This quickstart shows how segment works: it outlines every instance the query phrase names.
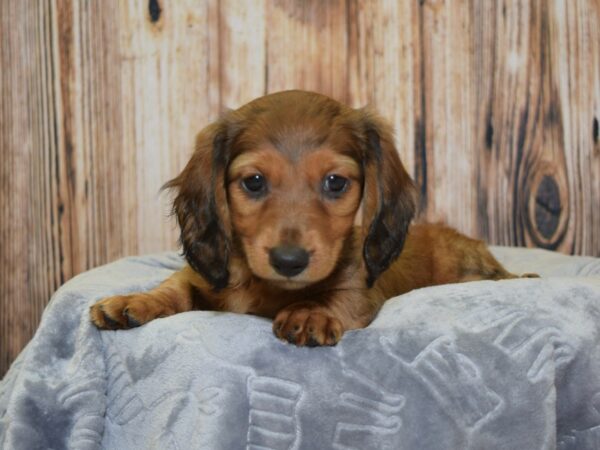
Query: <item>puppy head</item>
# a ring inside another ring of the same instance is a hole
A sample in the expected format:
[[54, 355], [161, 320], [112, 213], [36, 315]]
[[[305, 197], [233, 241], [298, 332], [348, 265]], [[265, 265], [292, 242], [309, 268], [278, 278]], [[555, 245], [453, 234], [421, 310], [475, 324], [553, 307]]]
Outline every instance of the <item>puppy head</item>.
[[300, 91], [287, 91], [260, 98], [226, 115], [198, 135], [195, 153], [183, 172], [166, 186], [179, 190], [173, 205], [181, 228], [181, 241], [188, 263], [217, 288], [226, 286], [229, 278], [228, 265], [231, 252], [237, 252], [253, 274], [283, 288], [298, 289], [324, 279], [339, 265], [343, 255], [350, 245], [356, 215], [362, 203], [364, 237], [363, 256], [369, 286], [400, 253], [408, 225], [414, 213], [414, 188], [398, 157], [389, 128], [375, 116], [362, 110], [354, 110], [322, 95]]

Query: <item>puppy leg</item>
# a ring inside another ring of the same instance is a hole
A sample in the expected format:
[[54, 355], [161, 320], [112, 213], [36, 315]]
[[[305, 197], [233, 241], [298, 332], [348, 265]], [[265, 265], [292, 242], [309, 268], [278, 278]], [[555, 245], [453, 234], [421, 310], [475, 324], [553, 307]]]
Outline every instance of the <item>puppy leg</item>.
[[497, 280], [521, 278], [538, 278], [540, 275], [533, 273], [526, 273], [522, 275], [518, 275], [508, 272], [501, 264], [491, 253], [488, 247], [483, 242], [473, 241], [469, 239], [473, 244], [464, 247], [464, 257], [460, 259], [460, 267], [459, 272], [461, 275], [458, 282], [474, 281], [488, 279], [493, 280]]
[[193, 306], [192, 287], [189, 281], [186, 268], [174, 274], [154, 289], [148, 292], [113, 296], [100, 301], [90, 307], [90, 319], [99, 329], [127, 329], [142, 325], [156, 318], [168, 316], [177, 313], [191, 310]]

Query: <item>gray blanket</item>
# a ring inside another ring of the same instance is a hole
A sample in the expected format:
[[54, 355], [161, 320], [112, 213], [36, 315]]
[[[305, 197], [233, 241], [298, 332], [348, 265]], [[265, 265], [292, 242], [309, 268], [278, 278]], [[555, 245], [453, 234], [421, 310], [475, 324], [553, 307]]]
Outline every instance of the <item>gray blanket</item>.
[[280, 342], [272, 335], [270, 322], [261, 318], [227, 313], [191, 312], [153, 321], [148, 325], [129, 331], [99, 331], [88, 322], [88, 305], [106, 295], [150, 289], [179, 267], [183, 261], [173, 253], [124, 259], [81, 275], [64, 285], [52, 298], [36, 334], [0, 384], [0, 447], [8, 449], [193, 449], [552, 449], [600, 449], [600, 259], [568, 257], [542, 251], [494, 248], [495, 253], [513, 272], [538, 272], [545, 278], [477, 282], [420, 289], [388, 301], [371, 327], [347, 333], [334, 348], [299, 348]]

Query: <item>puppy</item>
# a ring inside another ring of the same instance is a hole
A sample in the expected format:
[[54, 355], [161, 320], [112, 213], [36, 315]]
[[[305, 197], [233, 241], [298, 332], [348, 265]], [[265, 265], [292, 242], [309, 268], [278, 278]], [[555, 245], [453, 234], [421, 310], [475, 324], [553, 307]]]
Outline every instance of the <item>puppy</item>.
[[473, 280], [516, 278], [499, 264], [483, 243], [464, 236], [442, 225], [409, 225], [415, 213], [415, 187], [398, 156], [390, 127], [380, 117], [363, 109], [353, 109], [323, 95], [301, 91], [287, 91], [261, 97], [227, 114], [198, 133], [194, 155], [179, 176], [164, 185], [175, 192], [173, 208], [181, 230], [180, 241], [188, 264], [151, 291], [107, 298], [90, 307], [91, 320], [100, 329], [125, 329], [140, 326], [156, 318], [196, 309], [254, 314], [273, 319], [273, 331], [278, 338], [300, 346], [336, 345], [345, 331], [368, 326], [385, 300], [420, 287]]

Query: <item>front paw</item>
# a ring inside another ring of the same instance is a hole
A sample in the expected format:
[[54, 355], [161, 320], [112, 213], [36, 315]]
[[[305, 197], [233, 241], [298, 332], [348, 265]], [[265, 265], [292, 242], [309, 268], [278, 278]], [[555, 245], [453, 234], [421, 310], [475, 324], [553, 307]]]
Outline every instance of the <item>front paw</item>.
[[328, 345], [336, 345], [343, 335], [343, 328], [341, 322], [322, 306], [308, 302], [304, 303], [293, 304], [280, 311], [275, 318], [273, 325], [273, 330], [276, 336], [281, 339], [299, 346], [308, 346], [310, 347]]
[[166, 308], [160, 301], [147, 294], [133, 294], [129, 295], [120, 295], [107, 298], [98, 302], [90, 307], [90, 316], [91, 320], [98, 328], [111, 330], [118, 329], [127, 329], [137, 327], [146, 323], [156, 318], [170, 315], [174, 313], [170, 308]]

